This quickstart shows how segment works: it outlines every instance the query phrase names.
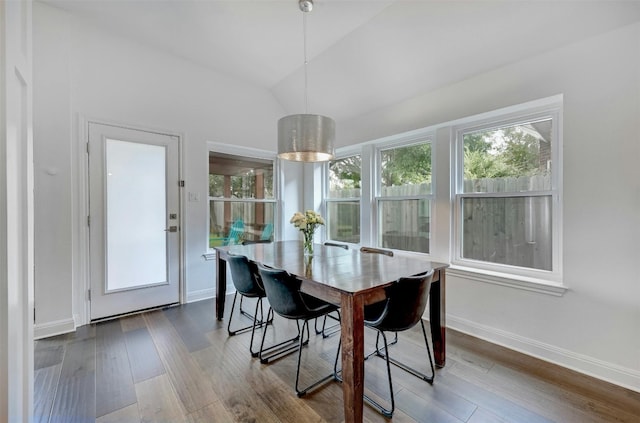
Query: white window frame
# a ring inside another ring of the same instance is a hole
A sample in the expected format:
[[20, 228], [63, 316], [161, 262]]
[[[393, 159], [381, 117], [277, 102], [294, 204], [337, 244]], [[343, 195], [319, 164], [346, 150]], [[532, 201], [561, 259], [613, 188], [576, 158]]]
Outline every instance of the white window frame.
[[[562, 183], [562, 98], [553, 97], [545, 101], [530, 103], [486, 114], [481, 117], [452, 127], [453, 149], [451, 170], [452, 190], [452, 216], [453, 230], [451, 246], [452, 267], [454, 274], [459, 273], [463, 276], [473, 275], [472, 279], [477, 279], [487, 282], [509, 285], [519, 285], [526, 289], [547, 292], [558, 295], [564, 292], [562, 285], [562, 232], [561, 188]], [[462, 258], [462, 202], [464, 198], [488, 198], [521, 196], [526, 197], [545, 196], [550, 194], [552, 201], [552, 269], [549, 271]], [[464, 157], [463, 134], [480, 130], [489, 130], [545, 118], [552, 118], [551, 165], [551, 189], [547, 191], [537, 191], [498, 193], [463, 193], [464, 170], [463, 165]]]
[[[363, 227], [363, 197], [365, 194], [364, 171], [365, 165], [362, 148], [358, 148], [356, 149], [343, 149], [340, 153], [336, 155], [332, 161], [339, 160], [355, 156], [360, 156], [361, 162], [361, 180], [360, 197], [345, 197], [335, 198], [329, 197], [330, 185], [329, 177], [330, 173], [329, 168], [329, 161], [323, 168], [323, 179], [324, 183], [323, 196], [323, 214], [326, 218], [328, 215], [328, 207], [329, 203], [359, 202], [360, 206], [360, 243], [362, 243], [363, 235], [367, 228]], [[351, 245], [361, 245], [337, 240], [330, 239], [329, 229], [325, 227], [325, 237], [326, 241], [334, 241], [340, 243]]]
[[[430, 229], [434, 226], [435, 220], [435, 197], [436, 177], [434, 156], [435, 152], [435, 131], [428, 129], [423, 129], [400, 135], [402, 136], [390, 137], [375, 144], [375, 166], [373, 172], [375, 182], [374, 189], [373, 203], [371, 220], [372, 224], [372, 242], [378, 247], [382, 248], [379, 220], [380, 201], [387, 201], [420, 200], [425, 199], [429, 201], [430, 225], [429, 251], [428, 253], [405, 250], [396, 250], [404, 253], [431, 256], [434, 246], [432, 240], [433, 231]], [[382, 170], [381, 156], [383, 151], [393, 149], [424, 144], [428, 142], [431, 146], [431, 191], [429, 194], [405, 196], [382, 196], [381, 174]]]
[[[281, 203], [279, 198], [280, 186], [279, 180], [280, 176], [279, 160], [278, 160], [275, 152], [214, 142], [207, 142], [207, 162], [208, 164], [209, 152], [234, 155], [244, 158], [269, 160], [273, 161], [273, 181], [274, 199], [229, 199], [209, 196], [209, 186], [207, 181], [206, 193], [207, 191], [207, 204], [206, 247], [209, 254], [204, 255], [206, 259], [211, 259], [211, 253], [215, 251], [209, 245], [210, 219], [209, 215], [210, 211], [210, 204], [211, 200], [220, 201], [254, 203], [269, 203], [274, 204], [274, 227], [273, 236], [275, 241], [280, 238], [280, 227]], [[209, 169], [207, 164], [207, 175], [209, 175]]]

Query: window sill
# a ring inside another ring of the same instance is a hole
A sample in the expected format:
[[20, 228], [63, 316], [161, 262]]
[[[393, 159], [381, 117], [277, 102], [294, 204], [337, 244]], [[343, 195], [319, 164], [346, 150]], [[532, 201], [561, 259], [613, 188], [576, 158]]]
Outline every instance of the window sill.
[[563, 296], [568, 289], [565, 285], [541, 279], [510, 274], [473, 268], [457, 265], [451, 265], [447, 270], [447, 275], [456, 276], [475, 281], [510, 287], [535, 292], [556, 296]]

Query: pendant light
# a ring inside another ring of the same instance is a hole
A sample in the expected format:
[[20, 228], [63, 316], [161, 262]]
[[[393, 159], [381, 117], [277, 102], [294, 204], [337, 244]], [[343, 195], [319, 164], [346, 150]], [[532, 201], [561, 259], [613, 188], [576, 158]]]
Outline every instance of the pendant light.
[[303, 14], [304, 58], [304, 84], [305, 114], [296, 114], [283, 117], [278, 122], [278, 157], [288, 160], [307, 162], [314, 162], [327, 161], [334, 158], [335, 123], [333, 119], [322, 115], [308, 114], [308, 90], [306, 28], [306, 14], [313, 9], [313, 0], [299, 0], [299, 7]]

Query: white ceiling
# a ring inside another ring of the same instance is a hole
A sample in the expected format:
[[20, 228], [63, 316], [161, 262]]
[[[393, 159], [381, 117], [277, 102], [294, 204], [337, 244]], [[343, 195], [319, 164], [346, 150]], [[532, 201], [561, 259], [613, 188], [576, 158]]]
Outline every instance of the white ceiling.
[[[502, 1], [354, 0], [315, 0], [314, 10], [307, 15], [309, 113], [327, 114], [337, 120], [346, 119], [538, 54], [640, 20], [640, 1], [573, 1], [512, 0]], [[44, 0], [39, 0], [86, 18], [107, 30], [154, 47], [222, 73], [270, 90], [288, 113], [304, 112], [304, 84], [302, 15], [295, 0]], [[554, 66], [552, 62], [539, 66]]]

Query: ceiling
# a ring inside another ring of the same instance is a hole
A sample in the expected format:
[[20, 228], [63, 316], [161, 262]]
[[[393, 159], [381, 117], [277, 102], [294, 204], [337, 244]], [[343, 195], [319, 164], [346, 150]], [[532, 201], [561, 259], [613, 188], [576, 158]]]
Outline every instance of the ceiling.
[[[338, 120], [345, 120], [470, 77], [640, 20], [640, 1], [514, 0], [499, 1], [357, 0], [315, 0], [314, 10], [307, 15], [308, 112], [328, 115]], [[104, 29], [271, 91], [288, 114], [304, 112], [303, 19], [296, 0], [83, 0], [38, 0], [85, 18]], [[554, 66], [552, 62], [539, 66]]]

